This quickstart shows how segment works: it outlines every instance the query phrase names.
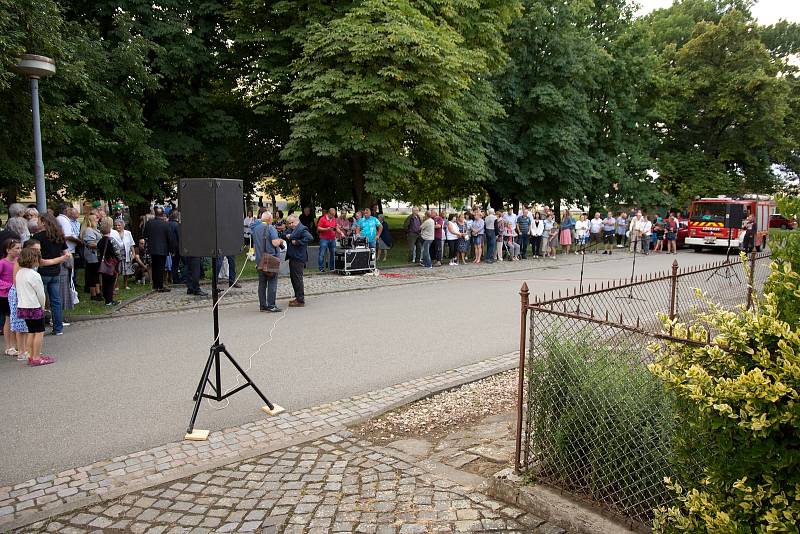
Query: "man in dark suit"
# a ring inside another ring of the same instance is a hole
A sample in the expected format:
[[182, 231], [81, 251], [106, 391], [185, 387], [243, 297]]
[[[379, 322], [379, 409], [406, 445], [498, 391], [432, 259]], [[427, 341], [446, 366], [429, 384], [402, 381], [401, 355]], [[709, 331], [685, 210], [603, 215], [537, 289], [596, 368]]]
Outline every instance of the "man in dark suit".
[[177, 243], [175, 243], [168, 223], [165, 219], [163, 208], [157, 206], [154, 210], [155, 218], [147, 222], [143, 231], [143, 236], [147, 241], [149, 251], [151, 255], [152, 277], [153, 289], [158, 292], [167, 292], [171, 290], [164, 287], [164, 275], [166, 263], [166, 258], [176, 247]]
[[307, 247], [308, 243], [312, 241], [313, 237], [306, 226], [301, 223], [296, 215], [290, 215], [287, 219], [288, 228], [285, 232], [284, 236], [287, 243], [287, 257], [289, 262], [290, 278], [293, 288], [296, 297], [288, 302], [290, 307], [304, 307], [304, 288], [303, 281], [304, 269], [308, 259]]
[[168, 223], [170, 230], [172, 242], [174, 245], [170, 252], [172, 263], [172, 283], [179, 284], [183, 282], [184, 278], [187, 274], [187, 266], [185, 262], [182, 263], [180, 253], [180, 211], [175, 208], [170, 211]]

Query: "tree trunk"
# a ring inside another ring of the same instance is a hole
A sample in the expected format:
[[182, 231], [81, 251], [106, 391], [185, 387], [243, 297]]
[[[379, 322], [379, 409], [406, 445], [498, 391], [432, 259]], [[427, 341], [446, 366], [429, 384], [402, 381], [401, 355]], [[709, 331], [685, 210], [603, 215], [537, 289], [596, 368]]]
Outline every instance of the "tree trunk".
[[499, 210], [503, 209], [503, 199], [501, 195], [492, 189], [487, 187], [486, 190], [489, 196], [489, 202], [490, 206], [496, 210]]
[[301, 190], [300, 197], [300, 212], [303, 208], [308, 207], [312, 208], [312, 214], [315, 213], [315, 209], [313, 205], [313, 195], [306, 191]]
[[143, 202], [130, 205], [129, 208], [129, 213], [131, 221], [129, 230], [130, 230], [134, 238], [137, 242], [142, 235], [141, 221], [143, 216], [150, 213], [150, 202]]
[[358, 211], [366, 207], [372, 208], [375, 199], [371, 194], [366, 191], [364, 164], [363, 157], [359, 155], [353, 155], [350, 159], [350, 164], [352, 180], [352, 188], [354, 205], [354, 209]]
[[556, 220], [560, 225], [561, 221], [561, 203], [560, 198], [558, 198], [553, 200], [553, 209], [555, 216]]

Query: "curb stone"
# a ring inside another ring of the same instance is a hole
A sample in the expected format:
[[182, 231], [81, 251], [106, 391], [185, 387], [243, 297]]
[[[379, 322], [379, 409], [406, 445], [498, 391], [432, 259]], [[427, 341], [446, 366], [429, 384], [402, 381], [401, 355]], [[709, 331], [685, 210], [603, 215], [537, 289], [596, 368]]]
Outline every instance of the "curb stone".
[[521, 477], [515, 474], [513, 468], [507, 468], [495, 474], [484, 490], [487, 495], [512, 504], [574, 534], [642, 534], [650, 532], [648, 528], [634, 529], [604, 515], [599, 509], [571, 500], [555, 490], [541, 484], [523, 485]]

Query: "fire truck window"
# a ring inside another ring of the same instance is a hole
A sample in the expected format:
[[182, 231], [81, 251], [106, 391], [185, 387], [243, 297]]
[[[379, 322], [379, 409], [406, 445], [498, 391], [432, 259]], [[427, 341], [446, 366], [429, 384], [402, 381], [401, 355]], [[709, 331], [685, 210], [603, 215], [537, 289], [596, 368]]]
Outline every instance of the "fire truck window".
[[725, 203], [696, 203], [693, 208], [690, 218], [691, 221], [700, 222], [725, 222]]

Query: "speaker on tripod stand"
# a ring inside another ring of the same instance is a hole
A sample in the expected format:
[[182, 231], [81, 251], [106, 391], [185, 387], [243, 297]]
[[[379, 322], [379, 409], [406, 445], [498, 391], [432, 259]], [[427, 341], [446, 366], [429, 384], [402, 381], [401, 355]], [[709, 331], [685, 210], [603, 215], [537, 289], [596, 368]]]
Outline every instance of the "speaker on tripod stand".
[[[221, 401], [248, 387], [252, 387], [265, 404], [261, 410], [268, 414], [274, 415], [283, 411], [281, 407], [271, 403], [250, 378], [220, 340], [219, 315], [219, 295], [216, 273], [217, 257], [241, 253], [243, 215], [242, 208], [243, 188], [242, 181], [226, 179], [180, 179], [179, 198], [182, 218], [180, 240], [180, 251], [182, 256], [203, 257], [211, 256], [212, 262], [212, 295], [213, 339], [206, 364], [193, 398], [194, 406], [185, 439], [198, 441], [207, 439], [209, 431], [194, 428], [202, 398]], [[244, 379], [244, 383], [227, 392], [223, 391], [221, 365], [223, 355], [230, 362]], [[206, 393], [207, 386], [211, 388], [212, 393]]]
[[[746, 217], [746, 210], [744, 204], [729, 203], [725, 205], [725, 220], [724, 227], [727, 232], [727, 241], [726, 258], [724, 264], [714, 271], [709, 277], [707, 281], [712, 279], [715, 276], [719, 276], [727, 280], [732, 284], [732, 279], [735, 278], [738, 282], [742, 282], [735, 270], [731, 268], [730, 262], [730, 258], [732, 239], [734, 229], [741, 229], [743, 222]], [[720, 271], [723, 267], [725, 271]]]

